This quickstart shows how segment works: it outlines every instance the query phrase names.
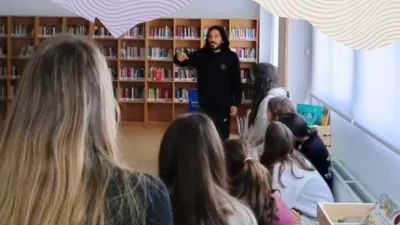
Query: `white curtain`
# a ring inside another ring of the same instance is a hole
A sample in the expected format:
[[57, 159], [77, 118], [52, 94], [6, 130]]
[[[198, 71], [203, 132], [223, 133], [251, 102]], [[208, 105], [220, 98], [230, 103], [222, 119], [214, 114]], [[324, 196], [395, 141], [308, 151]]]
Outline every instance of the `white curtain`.
[[373, 51], [357, 51], [338, 43], [314, 28], [313, 29], [312, 83], [311, 92], [313, 96], [329, 105], [333, 110], [353, 121], [358, 126], [386, 145], [400, 154], [400, 43], [392, 44]]

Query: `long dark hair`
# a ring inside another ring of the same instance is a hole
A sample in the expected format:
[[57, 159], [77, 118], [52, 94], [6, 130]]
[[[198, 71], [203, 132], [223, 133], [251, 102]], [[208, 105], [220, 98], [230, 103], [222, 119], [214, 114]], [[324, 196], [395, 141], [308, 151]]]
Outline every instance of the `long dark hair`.
[[251, 160], [248, 155], [249, 147], [247, 143], [241, 140], [235, 139], [237, 140], [232, 139], [225, 142], [224, 147], [226, 155], [228, 172], [230, 179], [230, 191], [231, 195], [245, 202], [252, 210], [254, 212], [259, 224], [270, 224], [275, 219], [279, 219], [276, 201], [272, 195], [274, 191], [272, 188], [272, 176], [266, 168], [256, 160]]
[[275, 121], [278, 120], [280, 116], [284, 113], [295, 113], [296, 111], [293, 104], [291, 100], [286, 97], [281, 96], [277, 96], [270, 99], [269, 98], [268, 104], [268, 108], [267, 108], [272, 114], [272, 118], [268, 118], [270, 122], [271, 121]]
[[209, 42], [209, 36], [211, 31], [214, 30], [218, 30], [220, 34], [221, 38], [223, 42], [221, 44], [221, 50], [228, 50], [230, 47], [230, 43], [227, 32], [226, 31], [224, 27], [215, 25], [213, 26], [212, 26], [208, 29], [207, 36], [205, 42], [204, 48], [211, 50], [211, 48]]
[[293, 135], [289, 128], [280, 122], [275, 121], [270, 123], [266, 130], [264, 142], [264, 150], [263, 154], [260, 159], [260, 162], [273, 174], [274, 165], [277, 163], [281, 163], [279, 168], [278, 177], [279, 182], [282, 187], [286, 187], [282, 182], [281, 178], [283, 171], [288, 164], [291, 169], [291, 173], [295, 178], [299, 179], [303, 178], [295, 175], [293, 168], [293, 164], [297, 164], [301, 169], [309, 171], [313, 171], [314, 169], [312, 166], [308, 165], [304, 157], [301, 156], [300, 153], [295, 152], [294, 147], [295, 140]]
[[308, 125], [304, 118], [300, 115], [294, 112], [288, 112], [286, 113], [282, 113], [279, 117], [279, 121], [286, 125], [292, 132], [295, 137], [296, 137], [295, 148], [298, 149], [302, 143], [301, 139], [307, 137], [313, 137], [317, 135], [318, 135], [318, 131], [316, 128], [308, 126]]
[[173, 206], [174, 224], [179, 225], [202, 225], [206, 224], [221, 225], [228, 225], [227, 217], [230, 212], [224, 205], [229, 198], [227, 175], [223, 147], [217, 131], [212, 121], [206, 115], [199, 113], [190, 113], [182, 116], [173, 121], [166, 131], [161, 142], [159, 156], [159, 175], [169, 189], [172, 206]]
[[267, 95], [269, 91], [273, 88], [277, 87], [279, 84], [279, 80], [277, 68], [273, 65], [268, 63], [260, 63], [256, 65], [254, 72], [255, 74], [255, 78], [252, 90], [252, 104], [251, 111], [249, 116], [248, 127], [254, 125], [255, 120], [258, 110], [260, 104]]

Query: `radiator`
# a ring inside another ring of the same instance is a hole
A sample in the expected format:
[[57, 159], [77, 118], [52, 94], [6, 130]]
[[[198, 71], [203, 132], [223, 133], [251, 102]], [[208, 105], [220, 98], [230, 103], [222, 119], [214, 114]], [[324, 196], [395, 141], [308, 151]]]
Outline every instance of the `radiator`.
[[333, 185], [333, 194], [336, 202], [355, 203], [374, 203], [376, 200], [376, 198], [368, 192], [366, 188], [351, 175], [347, 169], [340, 160], [332, 159], [332, 165], [334, 178]]

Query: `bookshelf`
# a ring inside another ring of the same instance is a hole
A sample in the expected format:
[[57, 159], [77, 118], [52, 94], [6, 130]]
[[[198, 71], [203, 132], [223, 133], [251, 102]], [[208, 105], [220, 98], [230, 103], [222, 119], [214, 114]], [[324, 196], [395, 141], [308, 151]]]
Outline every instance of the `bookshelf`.
[[[178, 116], [186, 112], [188, 107], [187, 96], [187, 89], [196, 87], [197, 70], [190, 68], [181, 68], [173, 64], [172, 56], [179, 51], [194, 51], [204, 46], [207, 28], [213, 25], [219, 25], [224, 26], [230, 36], [231, 48], [240, 56], [244, 93], [244, 100], [242, 105], [239, 109], [239, 114], [243, 116], [250, 107], [249, 101], [251, 84], [246, 78], [250, 75], [252, 68], [258, 61], [258, 19], [226, 19], [164, 18], [158, 19], [135, 26], [118, 39], [113, 38], [101, 22], [97, 20], [93, 23], [78, 17], [0, 16], [0, 120], [4, 119], [7, 112], [11, 105], [13, 94], [18, 84], [18, 80], [25, 63], [36, 46], [47, 38], [59, 33], [65, 32], [85, 36], [95, 41], [106, 58], [113, 82], [115, 96], [121, 107], [121, 120], [123, 124], [134, 124], [148, 126], [167, 125]], [[232, 131], [236, 131], [236, 119], [232, 119]]]

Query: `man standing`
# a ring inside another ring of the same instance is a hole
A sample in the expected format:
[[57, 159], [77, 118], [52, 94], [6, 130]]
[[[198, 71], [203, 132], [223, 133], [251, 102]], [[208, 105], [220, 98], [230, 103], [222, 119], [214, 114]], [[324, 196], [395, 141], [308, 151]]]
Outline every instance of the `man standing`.
[[204, 47], [199, 50], [188, 55], [182, 52], [175, 54], [174, 59], [174, 63], [180, 67], [184, 67], [188, 66], [196, 68], [198, 72], [198, 80], [197, 84], [200, 110], [205, 113], [213, 120], [223, 142], [229, 138], [230, 130], [230, 115], [235, 116], [242, 99], [242, 85], [240, 75], [240, 66], [239, 59], [236, 53], [230, 50], [229, 46], [230, 44], [227, 33], [223, 27], [219, 26], [211, 26], [208, 31]]

